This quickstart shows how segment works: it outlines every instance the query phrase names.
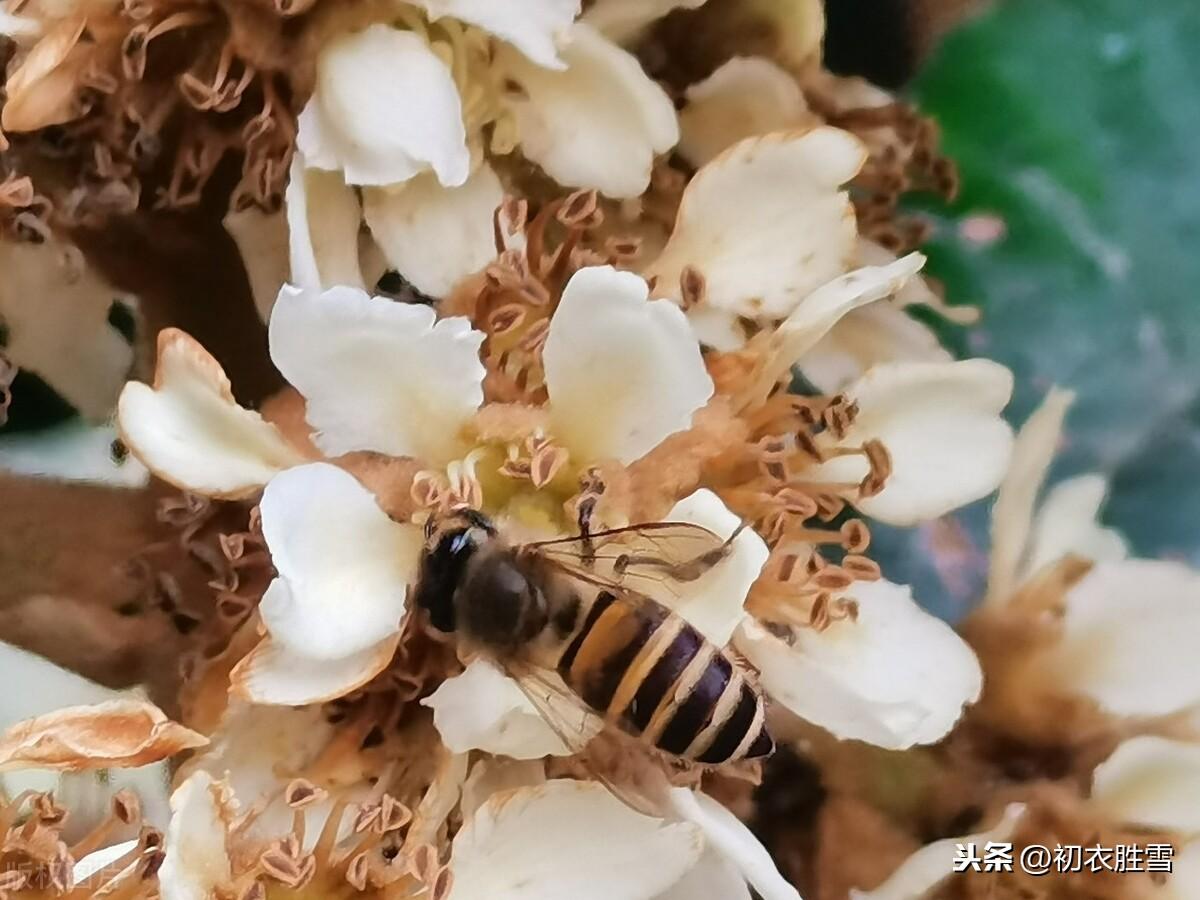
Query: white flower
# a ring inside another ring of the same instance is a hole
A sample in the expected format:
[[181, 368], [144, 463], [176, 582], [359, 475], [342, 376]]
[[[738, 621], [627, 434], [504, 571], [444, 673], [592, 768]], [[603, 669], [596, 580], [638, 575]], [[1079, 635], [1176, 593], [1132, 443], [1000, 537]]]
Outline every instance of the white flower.
[[1092, 698], [1103, 710], [1117, 716], [1160, 716], [1182, 711], [1200, 703], [1200, 681], [1192, 636], [1200, 626], [1200, 574], [1181, 563], [1133, 559], [1101, 563], [1066, 593], [1059, 641], [1040, 658], [1046, 680], [1056, 688]]
[[1033, 657], [1038, 683], [1050, 690], [1088, 697], [1107, 713], [1117, 716], [1161, 716], [1184, 710], [1200, 702], [1200, 686], [1190, 634], [1200, 625], [1200, 573], [1177, 562], [1126, 558], [1127, 548], [1121, 536], [1095, 522], [1105, 494], [1104, 480], [1096, 475], [1080, 476], [1055, 486], [1035, 516], [1036, 499], [1057, 446], [1071, 395], [1055, 389], [1019, 432], [1010, 471], [997, 498], [992, 521], [993, 547], [987, 605], [1002, 609], [1032, 577], [1070, 554], [1096, 565], [1054, 602], [1062, 608], [1057, 640]]
[[810, 111], [795, 77], [772, 61], [762, 57], [734, 57], [715, 70], [707, 79], [689, 86], [685, 93], [686, 103], [679, 116], [681, 134], [679, 151], [693, 166], [705, 166], [728, 148], [747, 138], [774, 132], [801, 130], [819, 122], [818, 117]]
[[[308, 464], [271, 424], [233, 402], [227, 381], [216, 362], [182, 332], [162, 334], [156, 385], [128, 384], [119, 404], [119, 425], [128, 444], [153, 472], [182, 488], [214, 496], [250, 496], [270, 480], [261, 504], [264, 534], [279, 574], [265, 596], [261, 610], [270, 636], [237, 670], [238, 690], [255, 701], [303, 705], [343, 694], [373, 677], [390, 659], [404, 612], [407, 587], [414, 579], [420, 538], [414, 526], [391, 521], [355, 478], [327, 463]], [[270, 316], [271, 352], [278, 367], [305, 397], [317, 447], [331, 456], [358, 450], [414, 457], [436, 470], [469, 451], [463, 429], [482, 401], [483, 367], [477, 355], [483, 337], [463, 318], [437, 319], [429, 307], [400, 304], [343, 286], [321, 293], [285, 287]], [[551, 324], [544, 353], [552, 434], [578, 463], [616, 458], [625, 464], [642, 456], [670, 434], [689, 427], [693, 415], [710, 398], [714, 387], [681, 310], [666, 300], [649, 301], [646, 285], [638, 276], [600, 267], [580, 270], [569, 282]]]
[[[509, 153], [514, 145], [562, 185], [596, 189], [612, 197], [636, 197], [647, 188], [654, 158], [675, 146], [679, 133], [674, 108], [666, 94], [644, 74], [637, 59], [585, 24], [573, 22], [579, 11], [579, 0], [531, 0], [507, 5], [466, 0], [423, 0], [428, 26], [405, 7], [398, 16], [408, 27], [379, 23], [335, 36], [318, 53], [316, 91], [301, 114], [297, 144], [302, 166], [339, 173], [347, 185], [362, 185], [366, 223], [391, 265], [420, 291], [439, 297], [493, 258], [492, 217], [502, 197], [501, 185], [487, 158], [488, 152]], [[311, 221], [322, 221], [327, 199], [309, 191], [304, 212]], [[320, 252], [322, 284], [362, 285], [356, 280], [337, 280]], [[485, 126], [492, 132], [485, 147]]]
[[602, 786], [594, 782], [551, 780], [540, 786], [498, 793], [482, 805], [454, 839], [450, 863], [454, 879], [450, 900], [557, 900], [564, 897], [604, 900], [649, 900], [679, 880], [700, 858], [705, 842], [700, 828], [688, 822], [670, 822], [635, 813]]
[[[701, 864], [708, 873], [712, 853], [729, 854], [737, 868], [747, 867], [765, 900], [797, 900], [798, 896], [779, 876], [766, 853], [742, 824], [705, 797], [679, 798], [683, 815], [668, 819], [636, 813], [596, 782], [543, 778], [525, 768], [501, 772], [496, 761], [480, 761], [468, 778], [445, 784], [443, 797], [433, 785], [420, 805], [408, 839], [419, 846], [427, 826], [435, 828], [461, 803], [463, 822], [449, 845], [449, 899], [463, 900], [556, 900], [564, 896], [601, 900], [650, 900], [682, 897], [727, 900], [739, 894], [718, 892], [720, 884], [700, 883], [696, 893], [680, 894], [678, 888]], [[198, 900], [229, 891], [245, 866], [238, 853], [243, 834], [233, 827], [234, 805], [250, 800], [203, 771], [188, 777], [174, 792], [160, 881], [164, 900]], [[344, 884], [344, 870], [319, 852], [310, 883], [314, 888]], [[397, 849], [405, 855], [415, 852], [407, 841]]]
[[797, 715], [824, 728], [840, 738], [860, 740], [894, 750], [937, 741], [947, 733], [960, 716], [963, 706], [978, 699], [983, 678], [976, 656], [948, 625], [920, 608], [913, 599], [910, 588], [881, 581], [855, 583], [845, 592], [857, 602], [857, 616], [834, 621], [823, 630], [793, 629], [790, 644], [756, 622], [745, 622], [733, 642], [759, 672], [761, 683], [768, 695]]
[[[857, 414], [844, 439], [826, 438], [827, 444], [851, 446], [878, 439], [886, 449], [892, 465], [890, 474], [881, 492], [855, 503], [863, 513], [890, 524], [907, 525], [934, 518], [993, 492], [1008, 468], [1014, 435], [1000, 414], [1010, 399], [1013, 382], [1011, 371], [984, 358], [952, 362], [912, 362], [877, 365], [842, 392], [858, 406]], [[861, 456], [840, 456], [821, 464], [808, 476], [822, 482], [857, 482], [867, 474], [867, 461]]]
[[857, 173], [867, 157], [861, 143], [847, 132], [824, 126], [800, 133], [781, 132], [742, 140], [702, 168], [687, 185], [670, 239], [658, 258], [643, 269], [645, 276], [656, 278], [656, 288], [677, 300], [682, 298], [681, 279], [687, 267], [704, 277], [704, 298], [688, 313], [700, 339], [720, 349], [733, 349], [745, 341], [735, 330], [738, 316], [767, 322], [787, 317], [808, 294], [846, 272], [854, 261], [856, 234], [853, 210], [843, 185]]

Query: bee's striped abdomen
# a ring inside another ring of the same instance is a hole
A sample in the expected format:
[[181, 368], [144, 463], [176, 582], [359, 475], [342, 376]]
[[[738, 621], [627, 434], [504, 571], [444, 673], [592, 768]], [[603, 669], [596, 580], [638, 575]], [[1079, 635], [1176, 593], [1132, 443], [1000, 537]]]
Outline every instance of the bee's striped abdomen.
[[645, 739], [667, 753], [709, 764], [768, 755], [774, 746], [765, 729], [762, 699], [731, 660], [683, 619], [647, 598], [633, 604], [608, 591], [599, 591], [559, 657], [557, 668], [566, 683], [590, 706], [610, 722]]

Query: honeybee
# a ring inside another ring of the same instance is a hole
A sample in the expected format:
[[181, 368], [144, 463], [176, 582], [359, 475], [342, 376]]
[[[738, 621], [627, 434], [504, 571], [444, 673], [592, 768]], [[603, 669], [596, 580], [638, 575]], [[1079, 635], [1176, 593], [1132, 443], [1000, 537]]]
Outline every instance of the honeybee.
[[[696, 524], [655, 523], [535, 543], [511, 544], [483, 514], [468, 509], [430, 527], [414, 598], [440, 632], [451, 633], [469, 654], [484, 654], [521, 683], [565, 686], [568, 701], [579, 702], [609, 724], [677, 759], [709, 765], [765, 757], [775, 746], [765, 726], [763, 696], [730, 655], [649, 594], [699, 577], [726, 556], [730, 543]], [[525, 692], [563, 739], [583, 745], [541, 691]]]

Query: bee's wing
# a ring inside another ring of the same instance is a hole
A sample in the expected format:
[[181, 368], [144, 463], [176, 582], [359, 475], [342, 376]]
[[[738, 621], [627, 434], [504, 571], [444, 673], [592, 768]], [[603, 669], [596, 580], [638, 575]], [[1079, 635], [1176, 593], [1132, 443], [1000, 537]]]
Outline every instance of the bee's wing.
[[678, 521], [643, 524], [578, 536], [522, 545], [518, 551], [535, 555], [568, 574], [591, 583], [619, 587], [657, 599], [664, 596], [678, 598], [681, 593], [679, 586], [699, 578], [727, 556], [736, 533], [726, 540], [699, 525]]
[[604, 771], [594, 752], [594, 740], [602, 735], [620, 744], [633, 740], [605, 722], [565, 685], [557, 673], [536, 667], [509, 662], [500, 666], [517, 685], [546, 724], [560, 739], [591, 778], [602, 784], [618, 799], [635, 811], [653, 817], [662, 817], [663, 804], [652, 799], [652, 790], [643, 785], [618, 783]]

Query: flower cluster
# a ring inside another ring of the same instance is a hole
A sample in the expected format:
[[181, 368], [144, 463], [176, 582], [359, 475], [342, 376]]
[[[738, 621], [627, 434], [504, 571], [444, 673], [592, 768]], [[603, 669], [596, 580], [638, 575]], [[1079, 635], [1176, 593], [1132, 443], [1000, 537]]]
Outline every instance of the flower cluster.
[[[987, 359], [954, 360], [905, 308], [916, 303], [962, 321], [921, 275], [920, 232], [897, 210], [905, 190], [955, 187], [930, 126], [883, 93], [819, 69], [820, 28], [795, 31], [783, 57], [725, 55], [691, 71], [682, 58], [650, 76], [642, 61], [689, 16], [707, 34], [713, 14], [700, 2], [429, 0], [389, 3], [27, 2], [0, 24], [18, 42], [0, 125], [33, 137], [52, 125], [84, 143], [88, 189], [67, 202], [66, 212], [105, 198], [136, 207], [144, 172], [169, 206], [194, 202], [226, 152], [240, 152], [243, 171], [227, 217], [268, 329], [270, 359], [289, 385], [260, 411], [240, 406], [218, 361], [183, 330], [160, 332], [153, 383], [128, 382], [116, 408], [121, 442], [152, 474], [192, 497], [180, 507], [190, 547], [202, 527], [198, 512], [221, 505], [247, 517], [209, 553], [219, 598], [186, 664], [177, 725], [143, 701], [91, 698], [98, 706], [16, 712], [0, 741], [0, 763], [60, 769], [138, 767], [208, 741], [174, 773], [169, 814], [116, 856], [127, 890], [178, 898], [259, 898], [280, 890], [432, 897], [798, 898], [796, 889], [742, 819], [762, 764], [691, 767], [596, 730], [584, 755], [548, 723], [514, 679], [437, 632], [414, 600], [427, 524], [462, 508], [481, 511], [513, 542], [653, 523], [692, 522], [726, 540], [724, 559], [701, 576], [650, 595], [740, 662], [768, 700], [776, 734], [817, 761], [830, 746], [894, 753], [941, 742], [983, 689], [977, 652], [870, 559], [871, 520], [902, 527], [931, 520], [992, 493], [1010, 469], [1014, 437], [1001, 415], [1013, 389], [1011, 373]], [[59, 870], [86, 850], [54, 838]], [[811, 24], [816, 6], [799, 2], [790, 13]]]
[[[819, 765], [832, 794], [823, 813], [831, 838], [845, 827], [879, 847], [878, 864], [850, 883], [838, 872], [838, 885], [873, 888], [853, 894], [862, 898], [1059, 896], [1184, 898], [1198, 891], [1199, 826], [1192, 802], [1200, 766], [1195, 710], [1200, 695], [1189, 637], [1200, 597], [1200, 574], [1177, 562], [1131, 558], [1123, 536], [1097, 523], [1107, 487], [1103, 476], [1088, 473], [1060, 482], [1037, 504], [1072, 398], [1069, 392], [1054, 389], [1023, 427], [993, 511], [991, 564], [987, 597], [962, 627], [982, 663], [987, 685], [981, 698], [938, 749], [883, 757], [828, 752]], [[956, 843], [989, 841], [1049, 847], [1170, 844], [1173, 852], [1169, 871], [1121, 871], [1113, 865], [1060, 867], [1042, 875], [1022, 871], [951, 874]], [[979, 822], [992, 823], [986, 831], [939, 840], [903, 857], [930, 830], [948, 834]], [[884, 770], [907, 778], [903, 791], [880, 790], [877, 779]]]

